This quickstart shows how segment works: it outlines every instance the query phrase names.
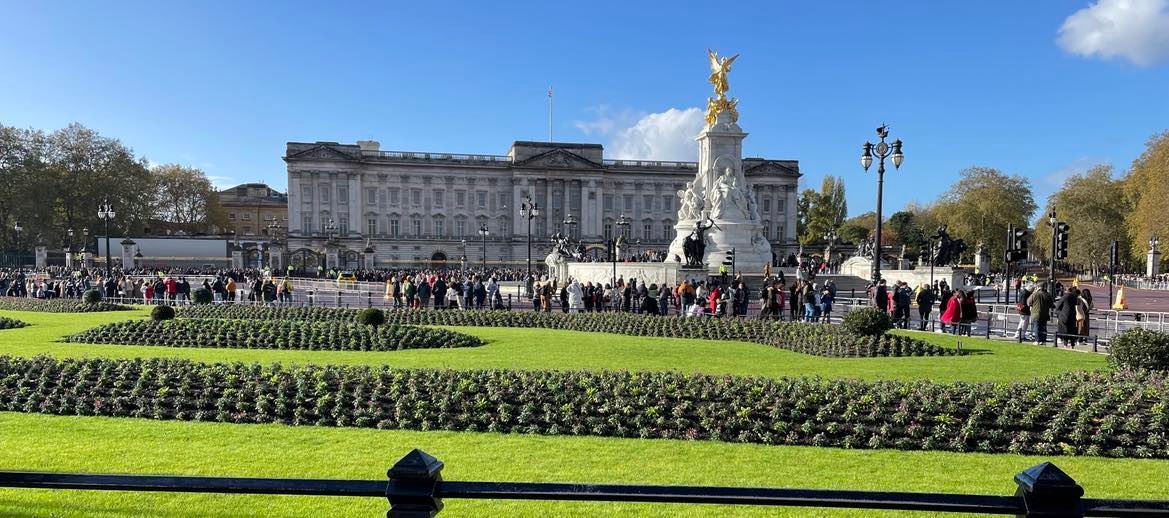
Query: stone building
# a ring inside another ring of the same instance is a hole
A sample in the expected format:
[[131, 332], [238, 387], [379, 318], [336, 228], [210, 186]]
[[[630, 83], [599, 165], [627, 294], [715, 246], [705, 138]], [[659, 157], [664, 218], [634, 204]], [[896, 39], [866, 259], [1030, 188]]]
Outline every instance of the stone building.
[[[438, 265], [456, 263], [464, 256], [469, 263], [507, 264], [522, 268], [527, 258], [530, 223], [533, 268], [542, 265], [552, 233], [570, 234], [603, 260], [605, 242], [621, 230], [615, 223], [622, 214], [631, 222], [625, 234], [636, 251], [665, 250], [675, 235], [679, 191], [696, 175], [696, 162], [605, 160], [601, 144], [515, 141], [506, 155], [485, 155], [383, 151], [376, 141], [360, 141], [355, 144], [288, 142], [284, 158], [288, 173], [288, 255], [293, 266], [316, 267], [314, 262], [328, 257], [328, 265], [342, 268]], [[800, 175], [797, 160], [743, 159], [744, 176], [756, 191], [765, 232], [778, 256], [793, 248], [796, 231], [797, 186]], [[530, 195], [541, 209], [538, 219], [521, 218], [520, 205]], [[564, 224], [570, 214], [579, 224]]]
[[285, 231], [288, 227], [288, 196], [271, 188], [263, 183], [245, 183], [218, 192], [218, 200], [225, 212], [228, 225], [224, 232], [230, 233], [233, 231], [241, 240], [267, 237], [269, 233], [268, 227], [274, 222], [278, 223]]

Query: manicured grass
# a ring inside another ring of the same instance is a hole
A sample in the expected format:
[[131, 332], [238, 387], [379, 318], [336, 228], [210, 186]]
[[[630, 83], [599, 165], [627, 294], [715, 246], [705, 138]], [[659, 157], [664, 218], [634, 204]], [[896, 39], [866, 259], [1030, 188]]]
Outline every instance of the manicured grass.
[[[32, 326], [0, 332], [0, 354], [105, 357], [177, 357], [209, 362], [234, 361], [276, 363], [383, 364], [404, 368], [612, 370], [672, 370], [731, 375], [851, 377], [865, 379], [930, 379], [938, 381], [1002, 381], [1031, 378], [1071, 371], [1105, 368], [1105, 358], [1099, 355], [973, 338], [963, 338], [963, 347], [976, 354], [959, 357], [857, 358], [840, 359], [811, 356], [751, 343], [704, 340], [688, 340], [535, 329], [457, 327], [451, 328], [486, 339], [489, 344], [476, 348], [379, 352], [266, 350], [68, 344], [56, 342], [59, 338], [101, 324], [129, 318], [146, 318], [148, 310], [129, 313], [58, 314], [2, 311], [0, 315], [19, 318]], [[938, 334], [917, 335], [948, 347], [954, 347], [954, 337]]]
[[[727, 443], [440, 432], [423, 432], [204, 423], [0, 413], [0, 469], [91, 472], [317, 478], [384, 479], [386, 468], [411, 448], [421, 448], [447, 463], [443, 475], [446, 480], [534, 481], [790, 487], [999, 494], [1014, 492], [1013, 473], [1050, 459], [1085, 486], [1087, 497], [1160, 499], [1169, 493], [1169, 461], [1068, 457], [1042, 458], [1025, 456], [766, 446]], [[193, 517], [198, 516], [383, 516], [388, 504], [380, 499], [290, 497], [59, 491], [14, 489], [0, 491], [0, 508], [5, 516]], [[441, 516], [805, 516], [821, 514], [836, 516], [923, 515], [904, 513], [706, 506], [450, 500]]]

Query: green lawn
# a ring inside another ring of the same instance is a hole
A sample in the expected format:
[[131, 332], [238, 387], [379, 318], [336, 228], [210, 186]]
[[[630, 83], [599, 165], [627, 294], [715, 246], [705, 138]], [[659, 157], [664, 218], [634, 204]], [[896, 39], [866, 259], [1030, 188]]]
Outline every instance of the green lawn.
[[[1162, 498], [1169, 493], [1169, 461], [1068, 457], [1049, 459], [1025, 456], [767, 446], [708, 442], [401, 431], [226, 424], [0, 413], [0, 469], [200, 475], [384, 479], [386, 468], [410, 449], [419, 447], [446, 462], [445, 480], [639, 483], [677, 485], [718, 485], [1010, 494], [1014, 489], [1012, 474], [1045, 460], [1052, 460], [1085, 487], [1087, 497]], [[186, 494], [94, 492], [0, 489], [0, 514], [7, 516], [193, 517], [198, 516], [383, 516], [388, 504], [379, 499], [196, 495]], [[760, 509], [732, 506], [704, 506], [487, 501], [448, 501], [442, 516], [772, 516], [779, 515], [887, 516], [895, 513]]]
[[[144, 318], [149, 312], [143, 311], [72, 314], [2, 311], [0, 315], [13, 317], [32, 324], [25, 328], [0, 331], [0, 354], [30, 355], [125, 357], [168, 356], [210, 362], [235, 361], [271, 363], [386, 364], [397, 367], [420, 367], [466, 369], [674, 370], [712, 374], [779, 376], [817, 375], [827, 377], [953, 380], [975, 381], [1025, 379], [1077, 370], [1105, 368], [1105, 358], [1099, 355], [1003, 342], [963, 338], [963, 347], [976, 354], [959, 357], [874, 358], [841, 359], [817, 357], [750, 343], [706, 340], [689, 340], [533, 329], [455, 327], [451, 328], [487, 339], [488, 345], [475, 348], [412, 350], [384, 352], [259, 350], [70, 344], [56, 342], [60, 337], [108, 322], [132, 318]], [[948, 347], [954, 347], [954, 337], [938, 334], [917, 335]]]

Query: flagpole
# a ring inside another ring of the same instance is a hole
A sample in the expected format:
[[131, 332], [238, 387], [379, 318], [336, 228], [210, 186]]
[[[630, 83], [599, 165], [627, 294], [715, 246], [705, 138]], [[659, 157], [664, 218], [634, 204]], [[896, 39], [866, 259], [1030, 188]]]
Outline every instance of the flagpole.
[[551, 142], [553, 141], [552, 130], [552, 110], [553, 94], [551, 85], [548, 90], [548, 141]]

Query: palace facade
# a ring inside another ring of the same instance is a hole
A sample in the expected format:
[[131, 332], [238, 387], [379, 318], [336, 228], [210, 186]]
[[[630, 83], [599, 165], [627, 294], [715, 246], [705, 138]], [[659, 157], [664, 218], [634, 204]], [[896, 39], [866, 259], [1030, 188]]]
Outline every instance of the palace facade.
[[[553, 233], [569, 234], [604, 256], [603, 243], [623, 231], [636, 251], [665, 250], [675, 235], [679, 191], [696, 175], [697, 163], [685, 162], [604, 159], [601, 144], [515, 141], [506, 155], [485, 155], [384, 151], [376, 141], [360, 141], [354, 144], [288, 142], [284, 158], [288, 173], [288, 255], [293, 266], [302, 266], [313, 253], [330, 258], [328, 265], [343, 268], [427, 265], [457, 262], [503, 264], [522, 267], [528, 256], [529, 224], [533, 266], [542, 265]], [[766, 235], [778, 257], [795, 247], [797, 191], [800, 174], [797, 160], [743, 159], [745, 177], [756, 193]], [[520, 215], [521, 202], [529, 195], [540, 207], [539, 217], [530, 220]], [[631, 224], [624, 230], [615, 224], [623, 214]], [[577, 225], [564, 225], [570, 214]]]

